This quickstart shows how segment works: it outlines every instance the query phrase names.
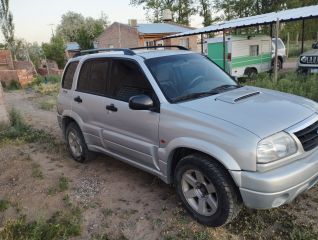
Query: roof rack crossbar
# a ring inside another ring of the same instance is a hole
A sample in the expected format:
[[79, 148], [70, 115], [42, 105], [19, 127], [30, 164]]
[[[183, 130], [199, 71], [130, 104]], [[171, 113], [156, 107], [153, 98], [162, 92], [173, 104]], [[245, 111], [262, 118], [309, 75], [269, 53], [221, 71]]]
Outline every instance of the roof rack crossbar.
[[152, 49], [165, 48], [169, 47], [167, 48], [178, 48], [180, 50], [186, 50], [188, 51], [189, 49], [183, 46], [175, 45], [165, 45], [161, 46], [152, 46], [138, 47], [130, 48], [130, 50], [134, 50], [147, 49]]
[[96, 48], [98, 49], [83, 50], [78, 52], [75, 56], [75, 57], [84, 55], [88, 54], [92, 54], [102, 52], [113, 52], [111, 51], [118, 52], [122, 52], [126, 55], [135, 55], [135, 54], [131, 49], [127, 48]]

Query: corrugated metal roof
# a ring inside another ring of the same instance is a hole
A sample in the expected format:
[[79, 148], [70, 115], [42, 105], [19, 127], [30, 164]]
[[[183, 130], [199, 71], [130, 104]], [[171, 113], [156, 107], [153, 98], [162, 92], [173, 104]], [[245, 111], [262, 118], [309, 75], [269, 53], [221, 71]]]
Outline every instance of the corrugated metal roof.
[[173, 24], [165, 23], [153, 23], [151, 24], [138, 24], [138, 25], [137, 29], [139, 33], [146, 34], [152, 34], [171, 33], [180, 33], [185, 32], [190, 30], [191, 28], [184, 27]]
[[236, 19], [228, 21], [218, 24], [216, 24], [199, 29], [189, 31], [178, 34], [174, 34], [165, 38], [171, 38], [191, 35], [202, 34], [212, 32], [216, 32], [232, 28], [244, 27], [256, 25], [262, 25], [275, 22], [279, 19], [282, 22], [294, 20], [298, 20], [308, 18], [318, 17], [318, 5], [313, 5], [315, 6], [310, 6], [286, 10], [259, 15], [248, 17]]

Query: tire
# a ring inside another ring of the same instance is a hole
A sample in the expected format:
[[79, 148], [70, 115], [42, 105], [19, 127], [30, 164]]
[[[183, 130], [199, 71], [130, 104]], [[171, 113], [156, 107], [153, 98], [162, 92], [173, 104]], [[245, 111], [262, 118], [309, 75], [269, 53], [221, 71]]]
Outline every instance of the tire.
[[[200, 223], [207, 226], [216, 227], [222, 226], [232, 221], [237, 216], [241, 209], [242, 201], [236, 186], [229, 174], [219, 163], [205, 155], [201, 154], [191, 154], [181, 159], [176, 167], [174, 179], [177, 193], [186, 209], [192, 217]], [[202, 179], [197, 172], [203, 174], [203, 186], [200, 186], [198, 179]], [[191, 188], [193, 186], [188, 182], [193, 182], [191, 181], [196, 180], [195, 187]], [[187, 184], [189, 188], [187, 189]]]
[[245, 76], [246, 74], [248, 78], [252, 80], [254, 78], [255, 78], [258, 73], [256, 69], [252, 68], [249, 68], [245, 70]]
[[92, 160], [96, 158], [96, 153], [89, 151], [86, 144], [82, 133], [79, 127], [75, 122], [72, 122], [66, 126], [66, 132], [65, 136], [66, 136], [67, 147], [73, 159], [78, 162], [83, 163], [88, 160]]

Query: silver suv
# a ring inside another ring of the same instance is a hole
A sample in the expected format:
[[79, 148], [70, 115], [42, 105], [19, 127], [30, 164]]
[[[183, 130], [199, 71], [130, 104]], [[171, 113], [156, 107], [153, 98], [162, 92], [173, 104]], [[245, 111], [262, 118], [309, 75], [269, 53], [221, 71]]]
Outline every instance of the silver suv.
[[292, 95], [260, 88], [240, 86], [222, 70], [207, 58], [199, 54], [184, 50], [161, 50], [104, 49], [71, 59], [66, 66], [62, 80], [60, 93], [58, 99], [58, 121], [63, 131], [71, 155], [76, 161], [83, 162], [92, 158], [98, 153], [104, 153], [155, 175], [168, 184], [173, 184], [186, 209], [200, 223], [211, 226], [221, 226], [231, 221], [238, 213], [243, 203], [248, 207], [258, 209], [274, 208], [290, 202], [297, 196], [315, 185], [318, 179], [318, 104], [310, 100]]

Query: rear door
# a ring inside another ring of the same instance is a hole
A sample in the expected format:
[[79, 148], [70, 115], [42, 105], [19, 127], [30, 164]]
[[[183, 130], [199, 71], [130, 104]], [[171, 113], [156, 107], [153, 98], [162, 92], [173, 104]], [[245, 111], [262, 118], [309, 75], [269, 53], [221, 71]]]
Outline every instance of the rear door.
[[109, 78], [108, 93], [108, 97], [106, 101], [106, 107], [114, 110], [108, 110], [106, 118], [107, 123], [103, 132], [104, 143], [112, 152], [135, 162], [154, 169], [159, 169], [157, 151], [159, 143], [158, 136], [159, 113], [154, 111], [141, 111], [131, 110], [128, 104], [130, 97], [142, 94], [150, 96], [153, 100], [159, 106], [156, 96], [148, 80], [144, 74], [138, 63], [132, 60], [118, 58], [113, 60], [111, 71]]
[[75, 62], [70, 62], [66, 67], [63, 76], [61, 84], [61, 87], [58, 99], [58, 105], [57, 103], [58, 112], [62, 113], [65, 109], [70, 111], [72, 106], [72, 94], [73, 96], [72, 88], [75, 72], [77, 68], [79, 62], [77, 61], [73, 61]]
[[106, 57], [101, 59], [90, 59], [83, 63], [79, 75], [77, 86], [73, 96], [73, 114], [77, 116], [78, 119], [87, 144], [97, 147], [104, 147], [103, 142], [101, 137], [102, 129], [104, 129], [106, 121], [105, 96], [107, 89], [107, 80], [106, 80], [110, 67], [110, 60]]

